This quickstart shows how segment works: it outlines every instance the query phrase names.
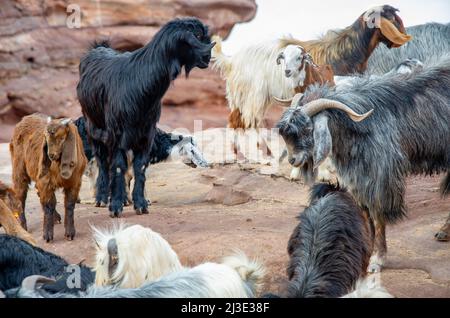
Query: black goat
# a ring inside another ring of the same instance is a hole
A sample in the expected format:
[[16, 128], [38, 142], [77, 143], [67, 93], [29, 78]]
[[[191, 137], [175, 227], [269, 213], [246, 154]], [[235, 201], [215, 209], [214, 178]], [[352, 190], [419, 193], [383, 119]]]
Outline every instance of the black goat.
[[[57, 282], [46, 284], [43, 287], [46, 291], [52, 293], [60, 292], [75, 293], [79, 291], [84, 290], [95, 281], [95, 273], [89, 268], [81, 264], [73, 271], [66, 266], [70, 266], [63, 258], [34, 246], [16, 237], [5, 235], [0, 235], [0, 290], [4, 291], [19, 287], [24, 279], [31, 275], [42, 275], [54, 278]], [[80, 285], [77, 288], [76, 283], [78, 278], [72, 275], [76, 275], [79, 268], [79, 281]], [[68, 281], [74, 283], [74, 287], [67, 283]]]
[[290, 260], [287, 270], [288, 277], [290, 281], [288, 285], [287, 297], [309, 298], [314, 297], [342, 297], [353, 290], [358, 280], [366, 276], [368, 266], [373, 247], [374, 230], [367, 213], [360, 209], [352, 197], [346, 190], [334, 185], [321, 183], [316, 185], [312, 188], [309, 207], [302, 212], [299, 217], [300, 222], [293, 232], [288, 243], [288, 252]]
[[[98, 189], [105, 189], [108, 184], [110, 192], [100, 191], [96, 194], [96, 202], [106, 204], [110, 193], [111, 197], [109, 208], [111, 217], [120, 217], [126, 197], [124, 173], [127, 169], [126, 151], [132, 150], [134, 155], [133, 164], [135, 183], [132, 196], [136, 214], [148, 213], [148, 203], [144, 196], [145, 178], [145, 170], [149, 163], [149, 156], [156, 132], [156, 125], [159, 120], [161, 111], [161, 99], [169, 87], [170, 83], [179, 75], [184, 66], [187, 76], [194, 67], [207, 68], [211, 57], [211, 49], [214, 45], [210, 40], [207, 27], [196, 18], [173, 19], [162, 27], [147, 45], [133, 52], [119, 53], [104, 43], [95, 45], [81, 60], [79, 68], [80, 78], [77, 88], [77, 92], [83, 114], [87, 120], [88, 133], [92, 139], [95, 155], [101, 167], [97, 181], [100, 185]], [[106, 131], [107, 138], [98, 138], [94, 132], [98, 129]]]
[[313, 179], [316, 169], [329, 154], [336, 169], [340, 182], [350, 190], [359, 204], [368, 211], [375, 222], [376, 230], [375, 254], [371, 260], [370, 271], [380, 271], [384, 261], [387, 249], [385, 235], [385, 225], [399, 220], [406, 214], [405, 199], [405, 179], [408, 174], [429, 174], [446, 172], [447, 176], [442, 183], [442, 193], [445, 194], [450, 182], [449, 174], [450, 162], [450, 127], [448, 121], [450, 117], [450, 56], [446, 55], [436, 64], [409, 74], [388, 73], [377, 78], [365, 79], [357, 79], [352, 86], [335, 92], [327, 87], [313, 87], [306, 91], [301, 99], [284, 113], [277, 125], [283, 138], [287, 144], [290, 164], [301, 168], [306, 179]]
[[[194, 139], [190, 136], [185, 136], [171, 133], [167, 133], [156, 127], [156, 133], [150, 154], [149, 163], [154, 164], [167, 161], [181, 161], [187, 165], [194, 168], [199, 167], [209, 167], [207, 162], [198, 148]], [[75, 121], [80, 136], [83, 141], [84, 151], [89, 163], [87, 168], [85, 174], [90, 180], [92, 191], [95, 195], [98, 191], [103, 192], [108, 192], [108, 189], [104, 183], [95, 184], [98, 175], [98, 171], [103, 169], [98, 166], [98, 162], [103, 162], [108, 158], [103, 158], [104, 160], [97, 161], [94, 157], [94, 153], [86, 129], [86, 119], [82, 116]], [[133, 155], [131, 150], [127, 152], [128, 168], [125, 178], [127, 198], [124, 204], [132, 203], [130, 195], [130, 183], [133, 175], [131, 167], [131, 163]], [[106, 132], [97, 129], [98, 136], [107, 136]], [[104, 186], [104, 189], [97, 189], [96, 186]], [[96, 202], [97, 206], [100, 206], [101, 202]]]

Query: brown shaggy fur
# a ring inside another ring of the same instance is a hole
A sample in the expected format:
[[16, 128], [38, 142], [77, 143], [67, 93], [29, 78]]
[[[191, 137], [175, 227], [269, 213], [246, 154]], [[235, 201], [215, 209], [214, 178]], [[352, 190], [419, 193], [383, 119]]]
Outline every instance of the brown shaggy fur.
[[334, 77], [334, 73], [330, 65], [323, 65], [319, 66], [306, 63], [305, 68], [306, 75], [305, 76], [304, 85], [300, 87], [295, 87], [295, 93], [304, 93], [309, 85], [316, 84], [323, 84], [327, 83], [331, 86], [335, 86]]
[[6, 234], [19, 237], [24, 240], [33, 245], [36, 245], [34, 238], [26, 231], [22, 228], [18, 220], [19, 216], [22, 211], [22, 207], [21, 203], [17, 198], [12, 188], [9, 187], [5, 184], [0, 181], [0, 226], [3, 226]]
[[67, 120], [61, 119], [55, 119], [48, 121], [48, 117], [37, 114], [25, 117], [16, 125], [10, 145], [11, 156], [13, 165], [13, 178], [14, 190], [21, 202], [23, 211], [20, 216], [22, 226], [26, 229], [25, 204], [29, 183], [34, 180], [44, 214], [43, 237], [48, 242], [53, 240], [53, 231], [54, 219], [58, 217], [55, 209], [56, 205], [55, 189], [63, 188], [65, 199], [65, 237], [71, 241], [75, 236], [74, 215], [74, 209], [81, 185], [82, 176], [87, 163], [81, 139], [78, 134], [76, 126]]

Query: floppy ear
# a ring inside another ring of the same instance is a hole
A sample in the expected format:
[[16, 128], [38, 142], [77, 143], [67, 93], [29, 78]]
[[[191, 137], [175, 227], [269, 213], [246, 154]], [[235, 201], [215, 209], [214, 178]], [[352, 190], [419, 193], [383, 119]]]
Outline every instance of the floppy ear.
[[73, 125], [68, 126], [69, 130], [65, 142], [64, 141], [61, 157], [60, 169], [62, 174], [64, 174], [69, 170], [70, 175], [64, 175], [64, 177], [70, 177], [73, 170], [77, 163], [77, 149], [76, 136], [74, 130], [75, 130]]
[[314, 130], [313, 134], [314, 140], [314, 151], [313, 155], [314, 159], [314, 169], [316, 169], [327, 157], [330, 153], [332, 148], [332, 138], [328, 126], [328, 117], [324, 114], [320, 114], [314, 117]]
[[412, 39], [412, 35], [405, 34], [399, 31], [395, 25], [385, 18], [381, 16], [380, 26], [380, 30], [383, 35], [390, 41], [393, 43], [395, 47], [398, 47], [404, 44]]
[[50, 166], [51, 166], [51, 162], [48, 156], [47, 151], [47, 143], [45, 139], [46, 138], [43, 138], [43, 142], [41, 148], [42, 150], [40, 154], [38, 172], [38, 178], [41, 178], [48, 174]]

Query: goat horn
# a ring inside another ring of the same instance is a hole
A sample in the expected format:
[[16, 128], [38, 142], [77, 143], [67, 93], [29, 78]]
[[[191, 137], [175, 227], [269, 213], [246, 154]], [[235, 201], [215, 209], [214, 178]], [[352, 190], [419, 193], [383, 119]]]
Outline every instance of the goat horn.
[[290, 106], [293, 99], [294, 98], [286, 99], [280, 99], [274, 96], [271, 97], [278, 103], [284, 106]]
[[363, 114], [359, 114], [355, 112], [348, 106], [340, 102], [332, 100], [326, 99], [318, 99], [307, 104], [303, 107], [303, 111], [310, 117], [311, 117], [320, 112], [327, 109], [338, 109], [343, 111], [355, 122], [359, 122], [365, 119], [373, 113], [373, 109]]
[[22, 282], [21, 287], [22, 289], [31, 290], [35, 290], [37, 284], [40, 283], [54, 283], [55, 281], [56, 280], [40, 275], [33, 275], [26, 277]]

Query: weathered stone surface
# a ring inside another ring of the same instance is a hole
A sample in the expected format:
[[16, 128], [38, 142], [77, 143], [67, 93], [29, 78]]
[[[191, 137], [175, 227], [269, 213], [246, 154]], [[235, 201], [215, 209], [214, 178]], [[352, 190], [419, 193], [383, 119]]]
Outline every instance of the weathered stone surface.
[[[0, 4], [0, 141], [8, 141], [13, 125], [24, 115], [38, 111], [57, 116], [76, 116], [80, 114], [80, 108], [76, 98], [76, 84], [78, 80], [78, 65], [80, 56], [85, 52], [90, 43], [97, 39], [109, 39], [113, 47], [122, 50], [133, 50], [147, 43], [163, 24], [175, 17], [196, 16], [209, 25], [212, 33], [218, 33], [225, 38], [236, 23], [248, 21], [254, 17], [256, 10], [255, 0], [114, 0], [108, 1], [80, 0], [75, 2], [81, 8], [81, 28], [70, 28], [65, 24], [70, 13], [65, 12], [72, 1], [64, 0], [2, 0]], [[224, 83], [216, 73], [211, 70], [194, 70], [187, 81], [183, 75], [175, 81], [164, 100], [165, 105], [195, 105], [196, 107], [225, 106]]]

